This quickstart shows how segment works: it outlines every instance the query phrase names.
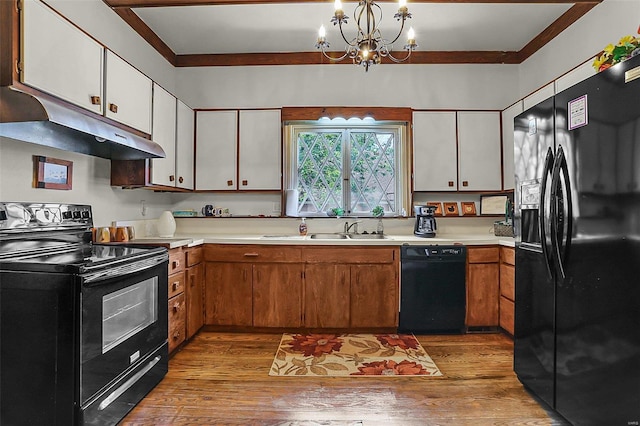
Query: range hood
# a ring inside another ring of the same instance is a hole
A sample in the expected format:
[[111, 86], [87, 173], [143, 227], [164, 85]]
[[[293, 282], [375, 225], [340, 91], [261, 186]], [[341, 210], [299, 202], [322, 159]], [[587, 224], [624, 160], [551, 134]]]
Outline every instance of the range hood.
[[54, 101], [9, 87], [0, 87], [0, 135], [8, 138], [109, 159], [128, 160], [151, 158], [165, 158], [165, 153], [161, 146], [154, 142], [119, 128], [90, 115], [79, 112], [59, 101]]

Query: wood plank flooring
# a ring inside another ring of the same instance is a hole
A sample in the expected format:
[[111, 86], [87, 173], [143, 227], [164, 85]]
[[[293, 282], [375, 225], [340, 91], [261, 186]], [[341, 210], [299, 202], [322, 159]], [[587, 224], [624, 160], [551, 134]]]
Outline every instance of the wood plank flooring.
[[443, 377], [387, 378], [319, 378], [271, 377], [267, 375], [282, 334], [224, 333], [202, 331], [170, 360], [168, 376], [120, 423], [127, 426], [142, 425], [289, 425], [293, 426], [334, 425], [354, 426], [389, 425], [561, 425], [567, 424], [554, 414], [548, 412], [525, 391], [513, 372], [513, 342], [503, 334], [481, 334], [416, 336], [443, 373]]

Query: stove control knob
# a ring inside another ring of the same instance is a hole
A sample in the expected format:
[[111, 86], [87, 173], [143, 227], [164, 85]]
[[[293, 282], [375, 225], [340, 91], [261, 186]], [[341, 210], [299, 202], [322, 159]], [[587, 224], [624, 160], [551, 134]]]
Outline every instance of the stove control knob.
[[81, 215], [83, 219], [87, 219], [90, 218], [90, 212], [87, 210], [85, 210], [81, 212]]
[[68, 211], [63, 211], [62, 214], [62, 218], [65, 219], [71, 219], [72, 217], [72, 212]]
[[79, 211], [73, 211], [73, 218], [76, 219], [80, 219], [81, 217], [81, 212]]

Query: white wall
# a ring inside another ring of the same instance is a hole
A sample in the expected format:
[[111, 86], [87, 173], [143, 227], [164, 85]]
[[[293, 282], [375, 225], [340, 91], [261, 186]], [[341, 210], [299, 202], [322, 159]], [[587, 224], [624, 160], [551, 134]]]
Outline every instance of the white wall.
[[622, 37], [626, 35], [637, 35], [640, 13], [640, 0], [604, 0], [562, 33], [520, 65], [519, 70], [519, 98], [523, 97], [536, 90], [589, 59], [598, 53], [609, 43], [615, 44]]
[[[0, 137], [0, 201], [53, 202], [93, 205], [94, 225], [101, 226], [110, 225], [111, 221], [118, 219], [125, 220], [157, 218], [162, 211], [170, 207], [171, 199], [169, 194], [157, 193], [143, 189], [127, 190], [110, 187], [110, 164], [109, 160], [8, 139]], [[33, 155], [52, 157], [73, 162], [72, 190], [60, 190], [33, 188], [32, 184], [34, 174]], [[145, 200], [147, 207], [146, 217], [141, 215], [141, 200]]]
[[177, 95], [193, 108], [232, 108], [298, 106], [393, 106], [397, 107], [459, 109], [505, 109], [518, 94], [518, 65], [380, 65], [365, 73], [362, 68], [347, 64], [330, 65], [274, 66], [221, 67], [178, 68], [176, 76]]

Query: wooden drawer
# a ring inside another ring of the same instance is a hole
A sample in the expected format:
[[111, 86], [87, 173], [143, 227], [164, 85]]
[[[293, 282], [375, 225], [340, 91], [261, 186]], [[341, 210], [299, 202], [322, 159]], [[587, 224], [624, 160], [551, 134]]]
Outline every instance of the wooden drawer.
[[387, 247], [355, 246], [343, 247], [345, 246], [323, 246], [319, 247], [308, 247], [304, 249], [303, 256], [305, 263], [329, 263], [352, 264], [369, 264], [392, 263], [399, 259], [399, 249]]
[[500, 258], [501, 262], [506, 263], [511, 265], [515, 265], [515, 252], [514, 248], [506, 247], [500, 247]]
[[185, 284], [185, 276], [184, 272], [179, 272], [168, 277], [168, 297], [170, 298], [184, 292]]
[[264, 262], [274, 262], [297, 263], [301, 262], [301, 249], [296, 247], [277, 245], [224, 245], [206, 244], [204, 251], [204, 259], [208, 262], [249, 262], [253, 263]]
[[196, 247], [192, 247], [185, 250], [185, 259], [186, 267], [190, 267], [195, 265], [201, 263], [203, 259], [203, 249], [201, 245]]
[[173, 249], [169, 251], [169, 257], [168, 274], [170, 275], [175, 274], [184, 270], [184, 252], [180, 249]]
[[500, 297], [500, 318], [499, 323], [501, 328], [502, 328], [512, 335], [514, 335], [514, 302], [504, 297]]
[[185, 297], [184, 292], [168, 300], [168, 321], [169, 325], [168, 330], [168, 338], [169, 352], [171, 352], [185, 340], [186, 330], [186, 312]]
[[515, 301], [515, 270], [514, 266], [505, 264], [500, 264], [500, 291], [501, 295], [511, 300], [511, 301]]
[[467, 259], [468, 263], [492, 263], [499, 262], [500, 251], [498, 246], [493, 246], [491, 247], [468, 247], [467, 254]]

